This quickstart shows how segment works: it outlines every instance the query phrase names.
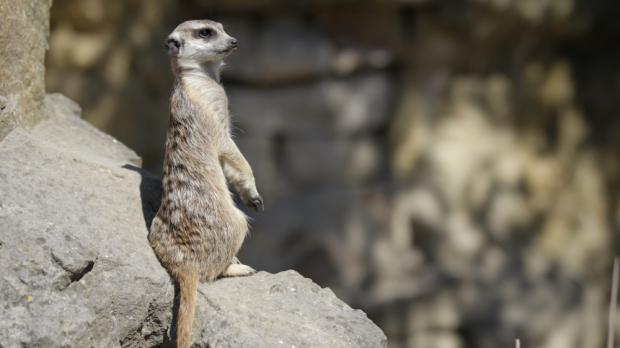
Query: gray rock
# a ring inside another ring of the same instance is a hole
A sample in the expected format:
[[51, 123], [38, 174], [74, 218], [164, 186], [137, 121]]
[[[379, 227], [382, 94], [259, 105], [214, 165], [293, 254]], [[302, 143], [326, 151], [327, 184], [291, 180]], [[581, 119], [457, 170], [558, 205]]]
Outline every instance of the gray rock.
[[196, 342], [206, 342], [205, 347], [223, 348], [264, 347], [387, 347], [387, 341], [379, 328], [371, 324], [365, 314], [359, 310], [354, 310], [338, 299], [331, 290], [316, 285], [310, 279], [304, 278], [294, 271], [287, 271], [273, 275], [263, 272], [248, 278], [223, 279], [200, 289], [201, 305], [198, 310], [199, 315], [207, 324], [197, 333]]
[[47, 46], [47, 38], [49, 31], [49, 9], [51, 5], [51, 0], [31, 0], [15, 1], [1, 0], [0, 5], [0, 59], [0, 65], [0, 140], [11, 130], [17, 126], [30, 127], [43, 117], [39, 110], [45, 95], [44, 72], [44, 57]]
[[129, 163], [137, 166], [141, 166], [141, 159], [137, 154], [114, 138], [93, 127], [87, 122], [79, 118], [81, 111], [79, 105], [60, 94], [48, 94], [45, 100], [45, 105], [50, 114], [48, 120], [43, 121], [33, 129], [32, 135], [40, 139], [45, 139], [59, 151], [68, 152], [74, 156], [90, 160], [95, 160], [100, 163], [112, 166], [117, 166]]
[[[38, 124], [31, 132], [16, 128], [0, 143], [0, 231], [0, 309], [0, 347], [146, 347], [159, 346], [169, 341], [174, 289], [167, 274], [159, 264], [147, 242], [147, 228], [157, 207], [160, 194], [160, 181], [134, 165], [138, 158], [135, 153], [78, 118], [75, 104], [60, 96], [49, 96], [46, 101], [51, 119]], [[293, 271], [273, 275], [262, 272], [252, 277], [217, 281], [213, 284], [201, 286], [194, 335], [195, 347], [382, 347], [386, 345], [385, 335], [361, 311], [353, 310], [336, 298], [330, 290], [321, 288]]]
[[[17, 128], [0, 143], [0, 157], [3, 165], [0, 171], [0, 244], [0, 266], [5, 271], [0, 280], [3, 297], [1, 305], [5, 314], [0, 321], [0, 341], [4, 347], [28, 346], [33, 347], [83, 346], [106, 347], [118, 346], [121, 338], [133, 331], [147, 315], [150, 304], [157, 298], [166, 298], [166, 292], [172, 293], [167, 276], [158, 264], [146, 242], [146, 229], [140, 196], [141, 176], [137, 173], [118, 166], [109, 165], [111, 159], [104, 153], [100, 158], [88, 156], [83, 148], [69, 149], [51, 139], [42, 139]], [[101, 139], [92, 138], [91, 142], [102, 148]], [[82, 130], [89, 131], [88, 127], [83, 123]]]

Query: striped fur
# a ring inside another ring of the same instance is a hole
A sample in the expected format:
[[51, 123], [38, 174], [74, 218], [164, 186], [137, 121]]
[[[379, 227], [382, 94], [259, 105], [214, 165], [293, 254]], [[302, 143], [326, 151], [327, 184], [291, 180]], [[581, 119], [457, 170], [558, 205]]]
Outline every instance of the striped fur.
[[[235, 188], [244, 202], [257, 207], [262, 205], [251, 168], [232, 139], [227, 96], [219, 81], [219, 70], [222, 65], [222, 48], [231, 38], [223, 30], [220, 24], [212, 21], [189, 21], [181, 24], [170, 36], [181, 43], [175, 47], [172, 63], [175, 80], [171, 101], [171, 111], [165, 149], [162, 204], [150, 227], [149, 242], [161, 263], [180, 285], [181, 303], [177, 320], [177, 346], [185, 348], [190, 345], [197, 281], [212, 281], [219, 276], [239, 276], [253, 273], [252, 268], [237, 263], [235, 256], [242, 244], [248, 230], [247, 217], [236, 207], [228, 187], [228, 182]], [[195, 32], [207, 28], [218, 33], [209, 40], [204, 40]]]

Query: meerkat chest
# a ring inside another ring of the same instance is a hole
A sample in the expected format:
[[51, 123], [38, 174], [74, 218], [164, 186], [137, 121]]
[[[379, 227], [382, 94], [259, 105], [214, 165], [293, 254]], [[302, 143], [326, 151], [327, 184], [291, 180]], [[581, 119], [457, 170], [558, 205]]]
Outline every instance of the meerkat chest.
[[228, 110], [228, 100], [225, 92], [222, 86], [218, 83], [210, 79], [198, 76], [198, 77], [186, 77], [183, 82], [187, 95], [191, 102], [197, 106], [205, 115], [207, 117], [217, 121], [226, 123], [229, 119]]

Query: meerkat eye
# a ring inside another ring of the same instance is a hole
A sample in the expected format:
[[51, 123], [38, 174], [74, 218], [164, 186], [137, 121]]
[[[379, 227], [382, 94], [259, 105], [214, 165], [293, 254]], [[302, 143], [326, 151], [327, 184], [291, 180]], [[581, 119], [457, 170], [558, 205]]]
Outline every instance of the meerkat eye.
[[215, 35], [215, 31], [213, 29], [209, 28], [204, 28], [206, 29], [201, 29], [199, 32], [199, 36], [202, 38], [209, 38]]

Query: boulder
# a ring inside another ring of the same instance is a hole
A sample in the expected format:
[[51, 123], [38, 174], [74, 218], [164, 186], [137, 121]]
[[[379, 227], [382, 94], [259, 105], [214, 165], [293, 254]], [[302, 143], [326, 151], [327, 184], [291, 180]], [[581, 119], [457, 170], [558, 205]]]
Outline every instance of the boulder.
[[[71, 101], [59, 95], [49, 95], [44, 102], [49, 118], [28, 131], [21, 128], [14, 129], [0, 143], [0, 267], [3, 271], [0, 277], [0, 347], [151, 347], [169, 345], [175, 290], [169, 277], [156, 259], [147, 241], [148, 227], [157, 208], [161, 190], [159, 179], [139, 168], [140, 159], [133, 151], [79, 118], [79, 108]], [[382, 331], [369, 320], [363, 312], [351, 309], [328, 289], [324, 289], [292, 270], [276, 274], [262, 272], [247, 278], [224, 279], [200, 286], [194, 333], [196, 347], [386, 347], [386, 339]]]

